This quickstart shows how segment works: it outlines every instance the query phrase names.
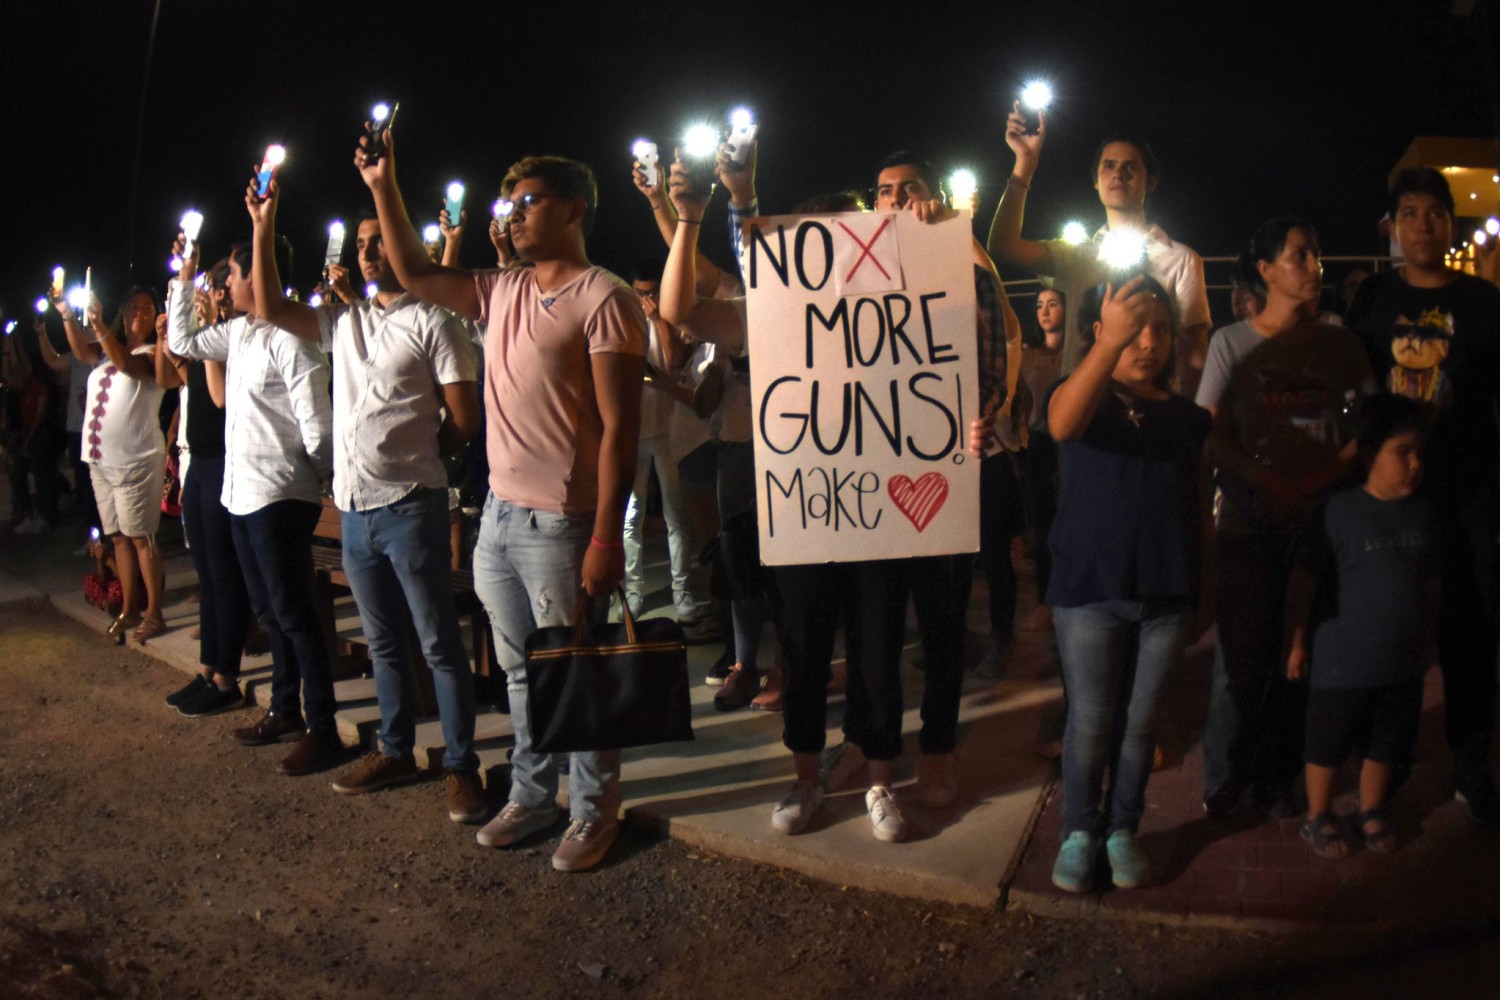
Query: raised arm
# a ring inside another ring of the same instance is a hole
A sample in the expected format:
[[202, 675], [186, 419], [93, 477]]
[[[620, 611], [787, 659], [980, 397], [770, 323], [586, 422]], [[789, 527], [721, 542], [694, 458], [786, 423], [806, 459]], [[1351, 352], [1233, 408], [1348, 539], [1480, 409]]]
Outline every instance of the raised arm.
[[369, 135], [362, 136], [353, 160], [373, 197], [381, 227], [382, 241], [398, 280], [404, 288], [419, 298], [447, 308], [461, 316], [477, 320], [481, 313], [481, 302], [473, 278], [468, 271], [434, 263], [429, 257], [407, 213], [396, 179], [394, 141], [388, 128], [383, 134], [385, 152], [372, 163], [367, 154]]
[[659, 310], [663, 319], [672, 324], [682, 325], [695, 308], [701, 296], [698, 277], [701, 254], [698, 248], [701, 222], [709, 201], [709, 192], [696, 190], [685, 165], [675, 159], [670, 168], [668, 190], [678, 219], [671, 239], [667, 263], [663, 272]]
[[1001, 197], [988, 238], [988, 252], [1006, 264], [1042, 274], [1053, 274], [1055, 267], [1050, 250], [1046, 244], [1022, 238], [1021, 233], [1027, 195], [1046, 136], [1046, 113], [1039, 113], [1039, 125], [1037, 133], [1028, 133], [1017, 102], [1008, 118], [1006, 128], [1006, 140], [1016, 157], [1011, 176]]
[[1095, 416], [1101, 401], [1108, 390], [1116, 367], [1127, 346], [1139, 335], [1149, 317], [1154, 297], [1141, 287], [1143, 278], [1137, 277], [1118, 289], [1111, 285], [1107, 286], [1095, 343], [1072, 373], [1053, 392], [1048, 410], [1048, 426], [1052, 437], [1059, 442], [1079, 440], [1084, 435]]
[[102, 355], [101, 350], [84, 331], [63, 295], [59, 293], [51, 299], [54, 308], [61, 318], [70, 349], [77, 360], [86, 365], [91, 366], [97, 364]]
[[257, 183], [253, 179], [246, 191], [245, 203], [253, 225], [252, 242], [253, 254], [251, 276], [257, 311], [263, 319], [303, 340], [316, 344], [321, 340], [319, 324], [314, 307], [285, 298], [275, 257], [275, 215], [279, 200], [279, 181], [272, 179], [265, 199], [257, 197]]
[[[643, 167], [637, 161], [632, 170], [632, 181], [651, 206], [655, 223], [667, 246], [671, 248], [678, 224], [678, 213], [666, 193], [662, 184], [647, 185]], [[699, 250], [696, 254], [695, 268], [698, 295], [710, 296], [719, 286], [721, 270]], [[662, 173], [659, 166], [658, 175], [659, 181]]]
[[446, 207], [440, 210], [439, 224], [444, 243], [444, 248], [441, 260], [442, 266], [455, 269], [459, 268], [461, 246], [467, 218], [467, 209], [461, 209], [458, 224], [454, 225]]
[[33, 330], [37, 337], [41, 357], [48, 368], [57, 373], [61, 374], [69, 371], [70, 365], [68, 359], [60, 354], [52, 344], [46, 330], [44, 319], [39, 314], [33, 322]]
[[[191, 254], [185, 253], [186, 237], [180, 232], [173, 244], [173, 252], [182, 262], [178, 277], [168, 285], [166, 346], [173, 354], [190, 359], [225, 361], [228, 356], [228, 324], [217, 323], [218, 307], [216, 296], [206, 295], [200, 299], [197, 293], [196, 280], [201, 246], [194, 240]], [[201, 308], [206, 322], [200, 326], [194, 308]]]
[[157, 373], [154, 352], [150, 355], [133, 353], [127, 348], [123, 335], [117, 336], [114, 330], [103, 320], [101, 304], [93, 298], [87, 312], [87, 318], [105, 356], [120, 372], [132, 378], [155, 381]]

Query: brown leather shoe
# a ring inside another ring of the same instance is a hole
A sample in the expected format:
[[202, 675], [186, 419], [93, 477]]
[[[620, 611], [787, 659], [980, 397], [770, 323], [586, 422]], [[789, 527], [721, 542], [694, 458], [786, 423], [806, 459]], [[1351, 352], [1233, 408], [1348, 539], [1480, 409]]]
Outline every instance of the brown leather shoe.
[[777, 712], [782, 711], [784, 706], [784, 677], [781, 665], [777, 663], [769, 672], [765, 683], [761, 691], [751, 702], [751, 708], [758, 711]]
[[288, 756], [278, 764], [278, 771], [289, 776], [299, 776], [327, 768], [341, 760], [345, 753], [345, 747], [336, 730], [318, 730], [305, 733]]
[[720, 711], [729, 711], [741, 708], [749, 704], [760, 692], [760, 680], [758, 670], [736, 663], [713, 699], [714, 707]]
[[285, 717], [268, 711], [253, 725], [232, 730], [230, 736], [244, 746], [258, 746], [278, 742], [300, 739], [304, 731], [303, 720], [299, 717]]

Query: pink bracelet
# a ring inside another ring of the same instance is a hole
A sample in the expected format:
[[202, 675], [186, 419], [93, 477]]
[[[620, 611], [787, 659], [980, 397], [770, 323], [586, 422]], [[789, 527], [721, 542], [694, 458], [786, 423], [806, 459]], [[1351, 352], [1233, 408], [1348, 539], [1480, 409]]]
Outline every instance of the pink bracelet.
[[623, 541], [609, 542], [604, 541], [595, 536], [591, 536], [591, 544], [597, 547], [608, 549], [617, 549], [623, 547]]

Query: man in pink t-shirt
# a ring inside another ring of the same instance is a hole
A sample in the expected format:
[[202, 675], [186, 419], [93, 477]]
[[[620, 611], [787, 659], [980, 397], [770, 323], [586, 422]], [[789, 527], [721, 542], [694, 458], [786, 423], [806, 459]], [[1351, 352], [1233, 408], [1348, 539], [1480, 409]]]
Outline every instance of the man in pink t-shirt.
[[[414, 295], [477, 321], [485, 328], [483, 397], [486, 409], [490, 489], [474, 559], [475, 587], [493, 622], [500, 665], [507, 675], [515, 740], [509, 803], [476, 837], [485, 846], [509, 846], [552, 825], [557, 817], [558, 761], [533, 750], [527, 713], [524, 643], [534, 628], [569, 624], [578, 609], [581, 589], [600, 599], [617, 589], [623, 577], [622, 525], [636, 462], [646, 323], [637, 298], [627, 284], [587, 260], [584, 241], [594, 218], [598, 186], [589, 166], [559, 157], [529, 157], [513, 164], [502, 183], [502, 195], [513, 203], [508, 235], [525, 267], [472, 272], [431, 262], [410, 220], [397, 187], [391, 134], [386, 131], [382, 155], [371, 157], [368, 137], [354, 158], [374, 198], [388, 255], [401, 285]], [[599, 863], [615, 839], [619, 802], [619, 751], [572, 753], [569, 768], [571, 822], [552, 860], [558, 871], [582, 870]]]

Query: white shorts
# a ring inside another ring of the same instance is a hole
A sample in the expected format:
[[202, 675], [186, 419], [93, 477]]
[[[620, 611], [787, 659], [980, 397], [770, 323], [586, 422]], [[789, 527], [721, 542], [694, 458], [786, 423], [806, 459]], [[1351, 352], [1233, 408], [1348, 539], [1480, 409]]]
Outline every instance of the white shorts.
[[133, 538], [154, 536], [160, 523], [166, 455], [160, 453], [143, 462], [128, 466], [90, 465], [90, 475], [93, 486], [103, 534], [108, 535], [121, 534]]

